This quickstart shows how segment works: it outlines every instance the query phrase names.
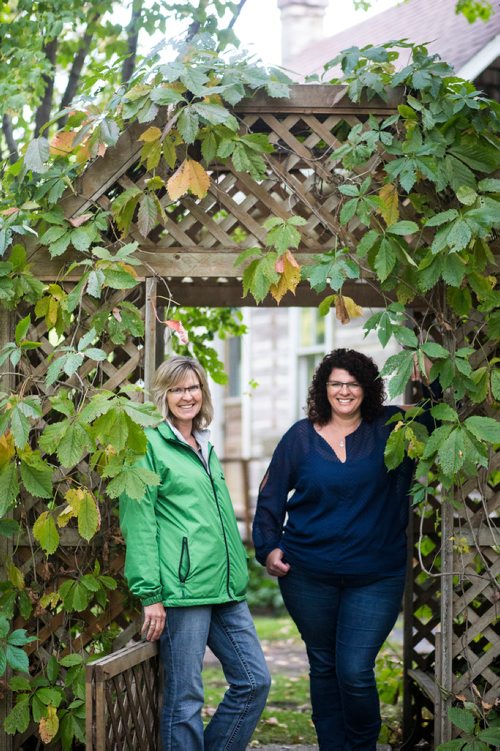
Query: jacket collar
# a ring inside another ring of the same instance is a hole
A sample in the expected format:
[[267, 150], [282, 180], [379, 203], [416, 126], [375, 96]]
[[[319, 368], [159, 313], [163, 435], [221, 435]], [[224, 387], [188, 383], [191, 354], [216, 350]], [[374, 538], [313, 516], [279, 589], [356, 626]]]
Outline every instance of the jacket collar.
[[[167, 420], [163, 420], [157, 427], [157, 429], [160, 433], [167, 441], [184, 443], [188, 445], [174, 430]], [[204, 456], [206, 463], [208, 460], [208, 456], [210, 448], [209, 437], [211, 432], [207, 429], [202, 430], [195, 430], [194, 433], [196, 439], [201, 447], [203, 456]]]

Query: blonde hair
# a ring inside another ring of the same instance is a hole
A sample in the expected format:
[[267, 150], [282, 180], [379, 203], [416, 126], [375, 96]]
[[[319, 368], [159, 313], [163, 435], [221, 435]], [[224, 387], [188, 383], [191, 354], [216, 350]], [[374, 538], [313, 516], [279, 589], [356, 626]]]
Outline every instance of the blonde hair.
[[202, 389], [202, 405], [200, 411], [193, 420], [193, 429], [202, 429], [208, 426], [213, 418], [213, 407], [206, 372], [198, 361], [190, 357], [175, 355], [163, 362], [157, 370], [154, 376], [151, 390], [154, 403], [165, 418], [170, 419], [167, 398], [168, 389], [177, 387], [189, 372], [193, 372], [196, 376]]

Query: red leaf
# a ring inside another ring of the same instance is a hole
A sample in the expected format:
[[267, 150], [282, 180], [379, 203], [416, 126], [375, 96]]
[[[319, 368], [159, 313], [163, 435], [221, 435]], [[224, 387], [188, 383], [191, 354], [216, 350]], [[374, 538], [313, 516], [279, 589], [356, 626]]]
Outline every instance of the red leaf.
[[188, 334], [180, 321], [172, 320], [168, 320], [164, 322], [169, 328], [173, 330], [182, 344], [188, 344], [189, 340]]

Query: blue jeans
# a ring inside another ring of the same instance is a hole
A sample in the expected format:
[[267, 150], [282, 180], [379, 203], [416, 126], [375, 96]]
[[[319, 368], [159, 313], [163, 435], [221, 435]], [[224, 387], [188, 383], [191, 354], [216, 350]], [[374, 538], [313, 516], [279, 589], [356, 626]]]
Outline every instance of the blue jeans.
[[[246, 601], [218, 605], [166, 608], [167, 614], [165, 629], [160, 639], [160, 650], [165, 676], [164, 702], [160, 722], [160, 728], [163, 751], [245, 751], [265, 705], [270, 686], [270, 676]], [[202, 674], [203, 660], [207, 644], [220, 661], [229, 687], [204, 732], [201, 712], [204, 701]]]
[[369, 583], [361, 577], [356, 578], [340, 577], [320, 579], [292, 567], [287, 575], [279, 579], [280, 586], [285, 605], [296, 624], [305, 643], [310, 665], [310, 688], [313, 720], [318, 738], [320, 751], [375, 751], [381, 724], [379, 700], [374, 673], [375, 658], [392, 628], [399, 612], [404, 585], [404, 577], [385, 578]]

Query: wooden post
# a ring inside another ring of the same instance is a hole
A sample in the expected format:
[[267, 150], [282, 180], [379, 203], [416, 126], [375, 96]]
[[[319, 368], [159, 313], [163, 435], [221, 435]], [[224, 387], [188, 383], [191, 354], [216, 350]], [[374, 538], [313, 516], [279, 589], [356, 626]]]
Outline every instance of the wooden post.
[[[8, 342], [13, 340], [13, 319], [12, 314], [5, 310], [0, 308], [0, 349]], [[12, 554], [12, 543], [10, 538], [0, 536], [0, 579], [7, 579], [6, 566], [8, 560]], [[0, 391], [10, 391], [12, 387], [11, 363], [8, 359], [0, 368]], [[4, 693], [4, 698], [0, 700], [0, 728], [2, 728], [5, 718], [12, 708], [12, 694], [8, 689]], [[11, 751], [13, 747], [13, 736], [6, 733], [2, 729], [0, 732], [0, 751]], [[3, 679], [8, 680], [10, 671], [8, 669]]]
[[414, 714], [415, 712], [412, 700], [412, 680], [408, 672], [413, 666], [413, 650], [412, 646], [414, 599], [414, 575], [413, 561], [415, 552], [414, 523], [415, 510], [411, 507], [407, 532], [408, 547], [407, 551], [406, 582], [403, 601], [403, 740], [407, 742], [414, 728], [415, 720]]
[[152, 380], [156, 367], [156, 338], [157, 329], [156, 320], [157, 298], [157, 282], [156, 277], [148, 277], [145, 282], [146, 287], [145, 294], [145, 345], [144, 358], [144, 379], [145, 399], [151, 399], [151, 390]]
[[453, 507], [451, 501], [444, 495], [441, 507], [441, 572], [440, 633], [436, 641], [436, 679], [438, 686], [438, 692], [435, 710], [435, 732], [436, 736], [434, 740], [436, 746], [451, 739], [451, 724], [448, 718], [448, 709], [451, 705], [451, 698], [453, 686], [452, 655], [453, 620], [453, 540]]

